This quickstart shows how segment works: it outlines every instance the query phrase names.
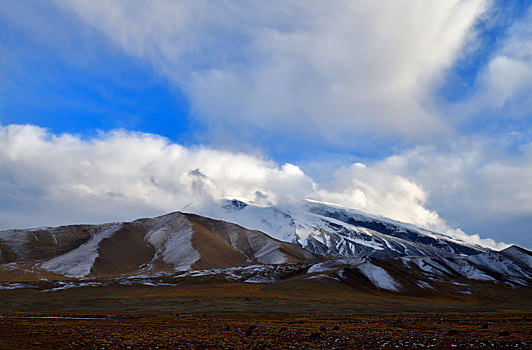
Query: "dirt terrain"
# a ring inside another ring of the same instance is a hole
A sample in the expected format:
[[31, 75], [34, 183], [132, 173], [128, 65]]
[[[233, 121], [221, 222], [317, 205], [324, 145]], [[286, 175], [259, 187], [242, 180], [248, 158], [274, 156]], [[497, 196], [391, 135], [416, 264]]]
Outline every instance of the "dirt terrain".
[[490, 287], [475, 295], [455, 295], [451, 297], [406, 296], [382, 291], [354, 289], [331, 280], [307, 280], [303, 283], [293, 281], [261, 284], [217, 282], [199, 284], [191, 282], [176, 286], [115, 285], [71, 288], [59, 290], [20, 289], [0, 290], [0, 348], [119, 348], [248, 349], [323, 349], [440, 348], [532, 348], [532, 288], [517, 289]]
[[[0, 289], [0, 311], [33, 312], [48, 311], [57, 312], [118, 313], [233, 313], [250, 314], [254, 313], [331, 314], [386, 312], [414, 312], [532, 310], [532, 288], [509, 288], [505, 286], [486, 283], [483, 288], [477, 287], [475, 294], [449, 293], [444, 294], [406, 295], [373, 289], [362, 285], [355, 288], [331, 279], [302, 279], [298, 277], [272, 283], [248, 283], [211, 280], [202, 277], [196, 278], [191, 277], [179, 280], [179, 285], [162, 285], [154, 286], [138, 284], [131, 285], [115, 284], [71, 288], [43, 289], [24, 288], [20, 289]], [[142, 283], [150, 284], [156, 280], [148, 279]]]
[[124, 315], [4, 313], [0, 321], [0, 348], [95, 348], [99, 349], [124, 348], [220, 349], [351, 349], [428, 348], [438, 349], [515, 348], [525, 349], [532, 347], [532, 312], [465, 313], [382, 313], [341, 315], [286, 315], [182, 314], [132, 314]]

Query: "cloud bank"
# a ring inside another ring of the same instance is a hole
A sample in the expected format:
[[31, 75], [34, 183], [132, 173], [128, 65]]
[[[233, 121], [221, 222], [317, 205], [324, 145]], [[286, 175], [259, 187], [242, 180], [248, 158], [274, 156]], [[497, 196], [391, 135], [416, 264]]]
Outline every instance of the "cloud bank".
[[489, 6], [485, 0], [465, 0], [337, 1], [333, 3], [318, 1], [270, 1], [264, 2], [226, 1], [221, 2], [199, 1], [188, 2], [156, 0], [124, 2], [96, 0], [92, 1], [57, 1], [60, 5], [76, 13], [82, 20], [98, 29], [126, 52], [150, 63], [188, 96], [194, 116], [208, 125], [212, 135], [218, 136], [226, 144], [230, 142], [232, 131], [236, 130], [245, 138], [252, 139], [259, 135], [273, 135], [315, 143], [326, 143], [349, 149], [385, 136], [415, 142], [451, 132], [452, 128], [434, 107], [430, 92], [461, 53], [462, 48], [474, 37], [474, 23]]
[[[401, 174], [397, 159], [391, 159], [369, 166], [359, 163], [334, 170], [334, 179], [328, 183], [317, 183], [296, 165], [288, 163], [280, 165], [253, 155], [216, 150], [204, 147], [183, 147], [157, 135], [122, 131], [102, 133], [98, 137], [86, 140], [71, 134], [54, 135], [42, 128], [29, 125], [0, 126], [0, 192], [3, 198], [0, 213], [1, 228], [6, 228], [64, 224], [77, 222], [100, 222], [112, 220], [126, 220], [178, 210], [195, 210], [224, 197], [243, 197], [273, 204], [288, 200], [310, 198], [335, 203], [453, 235], [472, 242], [497, 247], [501, 246], [492, 240], [484, 240], [477, 236], [467, 236], [461, 230], [451, 229], [441, 217], [429, 207], [428, 191]], [[508, 170], [495, 167], [494, 176]], [[413, 156], [406, 154], [407, 164]]]

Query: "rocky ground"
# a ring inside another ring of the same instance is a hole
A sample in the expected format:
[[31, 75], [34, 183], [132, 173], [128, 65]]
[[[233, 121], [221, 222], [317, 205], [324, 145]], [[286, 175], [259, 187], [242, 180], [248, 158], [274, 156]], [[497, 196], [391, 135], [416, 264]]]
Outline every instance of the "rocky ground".
[[438, 349], [515, 348], [524, 349], [532, 347], [532, 312], [517, 312], [445, 313], [381, 313], [334, 315], [268, 314], [264, 315], [226, 314], [115, 314], [111, 315], [58, 313], [2, 313], [0, 320], [0, 348], [91, 348], [95, 349], [130, 348], [215, 349], [346, 349], [427, 348]]
[[195, 279], [185, 279], [179, 286], [122, 285], [90, 286], [55, 289], [20, 288], [0, 290], [0, 348], [89, 348], [93, 349], [122, 348], [249, 349], [338, 349], [435, 348], [440, 349], [463, 348], [532, 348], [532, 290], [528, 288], [515, 289], [487, 284], [478, 294], [468, 295], [456, 293], [449, 297], [437, 296], [406, 296], [384, 291], [351, 288], [331, 279], [317, 279], [268, 283], [231, 283], [213, 280], [198, 285]]

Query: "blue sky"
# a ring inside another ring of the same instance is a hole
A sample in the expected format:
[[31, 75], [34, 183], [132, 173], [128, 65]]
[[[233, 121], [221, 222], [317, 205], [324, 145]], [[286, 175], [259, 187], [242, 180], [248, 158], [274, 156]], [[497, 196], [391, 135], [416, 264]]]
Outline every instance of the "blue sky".
[[[325, 200], [458, 235], [480, 235], [472, 240], [492, 239], [532, 247], [532, 10], [528, 1], [487, 1], [483, 0], [340, 2], [327, 6], [319, 2], [252, 3], [231, 1], [216, 4], [204, 2], [155, 1], [151, 2], [75, 1], [7, 1], [0, 2], [0, 136], [4, 151], [0, 156], [0, 192], [7, 201], [0, 205], [2, 228], [122, 219], [180, 209], [189, 203], [183, 197], [251, 196], [257, 191], [267, 194], [273, 205], [285, 196]], [[201, 194], [184, 188], [198, 185], [189, 175], [197, 167], [208, 179]], [[124, 143], [137, 153], [126, 154], [115, 148]], [[64, 162], [62, 170], [50, 165], [54, 161]], [[277, 185], [280, 180], [290, 184], [289, 188]], [[125, 173], [122, 184], [115, 177]], [[108, 207], [119, 208], [109, 215]]]
[[[69, 13], [48, 4], [35, 4], [28, 2], [5, 2], [4, 19], [0, 24], [2, 50], [5, 54], [2, 66], [2, 106], [0, 120], [3, 124], [16, 123], [30, 123], [45, 127], [56, 133], [73, 133], [89, 136], [99, 130], [109, 130], [121, 128], [157, 133], [178, 141], [190, 131], [187, 101], [178, 89], [171, 86], [164, 77], [159, 76], [149, 65], [124, 53], [112, 45], [107, 38], [96, 30], [82, 23]], [[36, 6], [34, 13], [28, 17], [28, 10]], [[36, 35], [35, 30], [42, 30], [42, 34]]]

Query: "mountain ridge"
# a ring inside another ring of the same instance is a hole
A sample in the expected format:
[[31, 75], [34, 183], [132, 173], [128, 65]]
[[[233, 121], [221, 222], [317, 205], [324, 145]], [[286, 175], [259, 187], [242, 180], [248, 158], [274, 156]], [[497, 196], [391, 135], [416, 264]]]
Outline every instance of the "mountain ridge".
[[320, 260], [318, 256], [295, 245], [274, 239], [259, 231], [249, 230], [238, 225], [202, 217], [188, 213], [174, 212], [159, 217], [139, 219], [128, 223], [116, 223], [97, 225], [77, 225], [25, 230], [10, 230], [0, 232], [0, 245], [2, 252], [0, 257], [5, 264], [20, 262], [36, 262], [38, 266], [44, 270], [69, 277], [101, 277], [122, 275], [139, 272], [146, 273], [185, 271], [192, 267], [202, 269], [235, 267], [255, 263], [270, 264]]
[[300, 204], [281, 207], [265, 206], [264, 208], [233, 199], [224, 201], [220, 204], [198, 211], [202, 215], [239, 224], [246, 227], [260, 230], [275, 238], [294, 243], [322, 255], [327, 254], [340, 257], [355, 257], [363, 255], [396, 257], [410, 255], [435, 255], [444, 256], [448, 254], [464, 254], [468, 255], [481, 253], [488, 248], [461, 241], [450, 237], [389, 219], [376, 217], [372, 215], [365, 216], [358, 211], [329, 206], [321, 203], [307, 201]]
[[[500, 251], [446, 239], [444, 236], [370, 216], [364, 217], [361, 213], [314, 203], [294, 208], [258, 207], [236, 200], [222, 201], [212, 213], [215, 218], [193, 213], [175, 212], [152, 218], [143, 218], [132, 221], [94, 225], [75, 225], [23, 230], [0, 231], [0, 289], [38, 287], [44, 285], [59, 289], [83, 286], [117, 284], [176, 285], [185, 281], [189, 283], [205, 283], [212, 281], [259, 283], [276, 283], [287, 279], [297, 283], [307, 284], [312, 281], [327, 280], [347, 286], [390, 293], [425, 296], [441, 293], [460, 295], [474, 294], [493, 284], [515, 288], [532, 287], [532, 252], [514, 245]], [[251, 228], [245, 226], [246, 221], [256, 226]], [[265, 233], [256, 227], [266, 228]]]

